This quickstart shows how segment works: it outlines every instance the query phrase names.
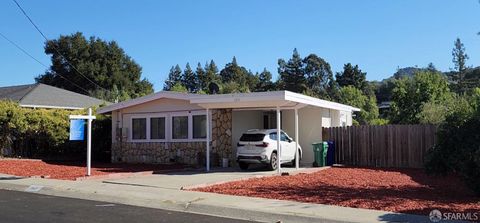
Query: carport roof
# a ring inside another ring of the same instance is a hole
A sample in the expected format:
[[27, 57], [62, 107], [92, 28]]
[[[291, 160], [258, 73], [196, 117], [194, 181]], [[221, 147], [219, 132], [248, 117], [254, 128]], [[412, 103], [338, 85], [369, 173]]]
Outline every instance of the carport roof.
[[309, 106], [307, 105], [331, 109], [351, 112], [354, 111], [360, 111], [360, 109], [355, 107], [312, 97], [301, 94], [288, 91], [281, 91], [259, 92], [245, 93], [223, 94], [208, 95], [161, 91], [154, 94], [107, 106], [98, 110], [98, 113], [106, 113], [141, 104], [163, 98], [167, 98], [185, 100], [204, 108], [214, 109], [223, 108], [230, 108], [234, 109], [239, 108], [272, 108], [279, 107], [282, 109], [292, 109], [296, 107]]

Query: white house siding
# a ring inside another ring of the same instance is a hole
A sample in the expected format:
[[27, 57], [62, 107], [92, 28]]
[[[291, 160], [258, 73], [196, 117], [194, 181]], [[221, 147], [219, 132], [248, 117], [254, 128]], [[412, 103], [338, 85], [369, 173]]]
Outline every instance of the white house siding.
[[[160, 99], [150, 102], [130, 107], [112, 112], [112, 162], [118, 162], [141, 163], [166, 163], [174, 160], [178, 162], [195, 165], [204, 165], [205, 147], [205, 139], [192, 139], [179, 141], [172, 140], [169, 133], [171, 126], [170, 118], [174, 114], [186, 114], [205, 113], [205, 109], [189, 103], [190, 101], [174, 99]], [[218, 166], [220, 158], [225, 157], [233, 160], [231, 140], [231, 129], [231, 119], [232, 117], [231, 110], [224, 109], [218, 110], [211, 110], [212, 148], [212, 166]], [[138, 141], [132, 141], [131, 136], [131, 121], [132, 117], [148, 117], [157, 115], [164, 115], [166, 118], [166, 139], [161, 142], [149, 140]], [[124, 132], [123, 134], [117, 133], [120, 127]], [[218, 122], [219, 120], [221, 124], [219, 127]]]
[[[114, 120], [118, 122], [119, 120], [118, 127], [131, 131], [131, 117], [146, 115], [156, 113], [165, 113], [169, 118], [172, 113], [179, 112], [193, 112], [200, 111], [202, 112], [206, 110], [198, 106], [190, 104], [189, 101], [184, 100], [170, 99], [163, 98], [146, 103], [126, 108], [121, 110], [116, 115], [117, 111], [112, 112], [112, 119], [113, 129], [117, 128], [117, 124]], [[171, 128], [170, 124], [167, 120], [167, 129]], [[131, 140], [129, 134], [125, 135], [128, 137], [127, 141]], [[117, 130], [112, 130], [113, 133]]]
[[[322, 141], [322, 108], [308, 106], [298, 110], [299, 118], [299, 141], [302, 148], [303, 153], [303, 157], [300, 164], [305, 164], [309, 165], [313, 163], [313, 156], [312, 143]], [[282, 128], [289, 136], [293, 138], [295, 137], [294, 114], [294, 110], [286, 110], [282, 112]]]
[[236, 146], [239, 139], [244, 132], [250, 129], [262, 129], [263, 127], [263, 111], [259, 111], [251, 110], [249, 111], [233, 111], [232, 114], [232, 144], [234, 148], [232, 152], [236, 154]]
[[[303, 159], [300, 163], [310, 165], [313, 161], [313, 154], [312, 145], [313, 143], [322, 141], [322, 127], [334, 127], [342, 125], [342, 112], [347, 125], [352, 125], [352, 116], [351, 112], [346, 112], [337, 110], [308, 106], [298, 110], [299, 116], [299, 131], [300, 145], [303, 151]], [[282, 112], [282, 129], [287, 132], [288, 135], [294, 138], [295, 134], [294, 129], [294, 110], [287, 110]]]

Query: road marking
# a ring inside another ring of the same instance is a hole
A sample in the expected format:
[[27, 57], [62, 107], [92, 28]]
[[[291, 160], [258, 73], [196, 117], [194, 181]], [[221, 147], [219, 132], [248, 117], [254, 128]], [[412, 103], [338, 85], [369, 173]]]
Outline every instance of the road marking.
[[41, 190], [41, 188], [42, 190], [44, 186], [38, 185], [30, 185], [29, 187], [25, 189], [25, 192], [37, 192]]

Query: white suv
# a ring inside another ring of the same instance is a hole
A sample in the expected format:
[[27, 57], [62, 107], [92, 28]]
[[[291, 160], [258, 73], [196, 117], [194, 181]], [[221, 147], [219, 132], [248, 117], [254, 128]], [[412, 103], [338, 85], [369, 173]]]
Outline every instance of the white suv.
[[[277, 146], [277, 129], [268, 129], [260, 130], [255, 128], [244, 133], [237, 144], [237, 161], [241, 169], [244, 170], [248, 169], [249, 164], [257, 163], [267, 164], [270, 170], [278, 169], [277, 162], [278, 157]], [[290, 162], [295, 166], [296, 154], [296, 148], [295, 150], [296, 143], [283, 131], [281, 131], [280, 143], [281, 151], [281, 164]], [[302, 151], [300, 146], [298, 146], [299, 157], [302, 158]]]

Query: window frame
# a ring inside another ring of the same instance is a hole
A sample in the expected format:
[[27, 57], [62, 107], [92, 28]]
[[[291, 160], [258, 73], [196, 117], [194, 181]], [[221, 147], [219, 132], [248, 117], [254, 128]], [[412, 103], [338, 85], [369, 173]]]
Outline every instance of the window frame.
[[[176, 114], [172, 114], [169, 119], [171, 124], [169, 129], [170, 131], [170, 138], [172, 142], [187, 142], [190, 140], [191, 136], [190, 127], [191, 129], [191, 118], [189, 114], [187, 113], [174, 113]], [[174, 128], [173, 123], [173, 119], [176, 117], [187, 117], [187, 138], [177, 139], [176, 140], [173, 136], [174, 133], [173, 128]]]
[[[138, 142], [147, 141], [149, 138], [149, 123], [148, 118], [141, 116], [132, 116], [130, 119], [130, 126], [129, 137], [132, 142]], [[145, 139], [134, 139], [133, 136], [134, 128], [133, 123], [134, 119], [145, 119], [145, 132]]]
[[[191, 122], [192, 126], [192, 139], [195, 140], [205, 140], [207, 139], [207, 135], [204, 137], [196, 138], [194, 134], [194, 116], [205, 116], [206, 121], [208, 121], [206, 116], [206, 112], [205, 114], [193, 114], [191, 115], [192, 123]], [[211, 124], [210, 127], [211, 129]]]
[[[206, 115], [206, 110], [196, 110], [194, 111], [180, 111], [170, 112], [148, 113], [141, 114], [135, 113], [125, 114], [124, 120], [129, 121], [130, 125], [128, 132], [128, 142], [206, 142], [208, 137], [204, 138], [193, 138], [193, 116]], [[188, 116], [188, 137], [185, 139], [173, 139], [173, 117], [177, 117], [180, 116]], [[165, 139], [151, 139], [151, 118], [165, 118]], [[146, 120], [146, 139], [133, 139], [133, 119], [139, 119], [144, 117]], [[212, 139], [212, 112], [210, 111], [208, 117], [209, 127], [210, 129], [209, 133], [210, 142]]]
[[[148, 133], [149, 133], [148, 137], [148, 141], [153, 142], [166, 142], [168, 139], [168, 131], [167, 133], [168, 127], [168, 118], [166, 114], [156, 114], [154, 115], [150, 115], [148, 119]], [[164, 134], [164, 139], [152, 139], [151, 132], [151, 119], [153, 118], [163, 118], [165, 119]]]

